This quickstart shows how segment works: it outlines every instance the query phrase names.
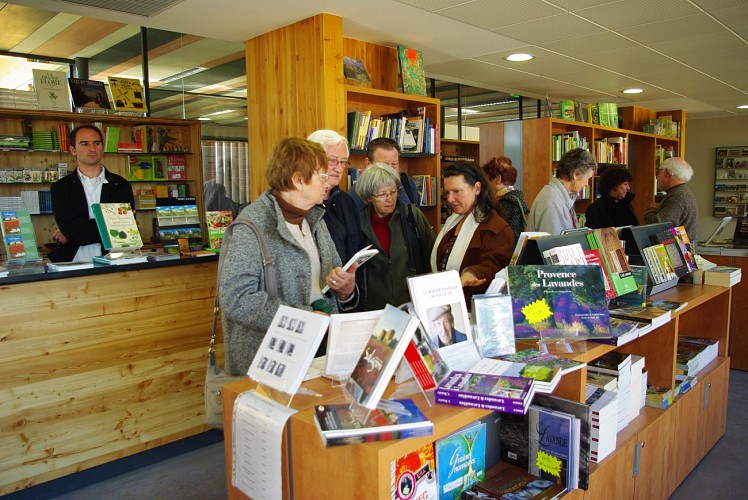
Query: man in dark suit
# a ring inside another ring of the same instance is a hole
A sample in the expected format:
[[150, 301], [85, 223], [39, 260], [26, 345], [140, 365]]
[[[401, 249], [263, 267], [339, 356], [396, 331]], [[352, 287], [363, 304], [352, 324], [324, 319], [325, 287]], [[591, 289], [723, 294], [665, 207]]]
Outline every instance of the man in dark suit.
[[52, 239], [60, 245], [49, 256], [53, 262], [70, 261], [91, 261], [93, 255], [102, 255], [101, 238], [90, 206], [95, 203], [129, 203], [134, 206], [134, 198], [130, 183], [122, 177], [106, 170], [101, 161], [104, 153], [103, 136], [100, 130], [92, 125], [81, 125], [70, 132], [70, 151], [77, 161], [77, 169], [54, 183], [51, 188], [52, 207], [57, 227], [52, 235]]

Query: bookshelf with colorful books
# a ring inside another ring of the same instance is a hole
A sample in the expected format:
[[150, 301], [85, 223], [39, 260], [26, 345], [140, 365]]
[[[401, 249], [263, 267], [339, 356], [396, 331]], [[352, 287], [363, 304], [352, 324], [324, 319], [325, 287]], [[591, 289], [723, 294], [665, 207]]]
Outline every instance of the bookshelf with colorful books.
[[[171, 186], [198, 198], [198, 204], [202, 206], [202, 174], [200, 148], [200, 125], [198, 121], [145, 118], [140, 116], [127, 116], [86, 114], [63, 112], [0, 109], [0, 139], [8, 139], [0, 145], [0, 201], [13, 207], [22, 204], [31, 210], [38, 245], [49, 242], [55, 225], [50, 206], [45, 200], [51, 184], [75, 168], [75, 160], [69, 152], [67, 135], [73, 127], [85, 124], [93, 124], [101, 128], [105, 138], [111, 142], [105, 151], [103, 162], [107, 169], [130, 180], [137, 200], [141, 194], [147, 197], [156, 196], [159, 187], [168, 193]], [[152, 221], [156, 214], [136, 201], [137, 216], [144, 241], [149, 243], [153, 235]], [[148, 140], [143, 138], [144, 133], [153, 137], [153, 151], [148, 146]]]
[[[401, 171], [406, 173], [412, 177], [427, 176], [432, 179], [429, 185], [432, 195], [429, 199], [432, 203], [423, 205], [421, 208], [430, 224], [438, 231], [440, 220], [441, 199], [432, 193], [441, 193], [441, 182], [438, 177], [440, 161], [439, 156], [439, 100], [432, 98], [356, 86], [345, 85], [347, 108], [350, 118], [355, 114], [368, 116], [368, 126], [353, 135], [352, 139], [360, 138], [359, 147], [354, 147], [356, 141], [350, 140], [352, 145], [350, 159], [352, 168], [362, 169], [364, 165], [365, 146], [372, 137], [370, 127], [372, 120], [378, 120], [381, 128], [388, 116], [393, 119], [396, 115], [421, 124], [415, 138], [416, 146], [404, 142], [399, 162]], [[358, 128], [359, 120], [349, 121], [348, 137], [354, 132], [351, 127]], [[385, 130], [380, 128], [379, 137]], [[397, 128], [394, 121], [391, 126]], [[413, 153], [407, 150], [413, 148]]]

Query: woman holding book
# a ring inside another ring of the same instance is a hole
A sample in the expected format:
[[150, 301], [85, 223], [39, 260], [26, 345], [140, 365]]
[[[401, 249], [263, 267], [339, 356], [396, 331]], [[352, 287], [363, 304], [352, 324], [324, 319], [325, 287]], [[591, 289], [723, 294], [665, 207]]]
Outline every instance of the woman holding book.
[[635, 195], [630, 191], [631, 175], [625, 167], [609, 167], [602, 172], [599, 179], [599, 192], [601, 196], [586, 209], [586, 226], [594, 229], [608, 227], [616, 227], [632, 225], [638, 225], [639, 223], [632, 206], [632, 201]]
[[355, 185], [356, 191], [360, 198], [366, 203], [360, 214], [364, 245], [370, 244], [380, 252], [370, 259], [362, 268], [365, 286], [363, 310], [374, 310], [384, 308], [386, 304], [398, 306], [410, 300], [407, 284], [407, 277], [429, 272], [429, 258], [435, 239], [435, 234], [420, 209], [413, 204], [404, 204], [398, 197], [401, 181], [395, 170], [383, 163], [376, 163], [367, 167]]
[[447, 195], [447, 201], [454, 212], [446, 221], [437, 237], [431, 256], [431, 267], [433, 271], [457, 270], [460, 274], [464, 294], [468, 305], [473, 294], [484, 293], [497, 272], [508, 265], [514, 246], [514, 236], [510, 227], [500, 214], [500, 208], [496, 200], [494, 188], [483, 169], [474, 163], [461, 161], [452, 164], [443, 171], [444, 189]]
[[[233, 375], [245, 374], [280, 304], [302, 309], [329, 313], [354, 309], [357, 305], [358, 295], [355, 283], [355, 265], [343, 272], [337, 250], [323, 221], [324, 210], [320, 205], [328, 188], [327, 157], [319, 144], [299, 138], [287, 138], [279, 141], [272, 151], [266, 170], [266, 176], [271, 189], [265, 192], [238, 215], [237, 220], [249, 219], [258, 227], [274, 263], [278, 297], [272, 299], [267, 292], [260, 245], [254, 233], [248, 226], [236, 225], [228, 243], [224, 241], [219, 279], [219, 292], [226, 349], [226, 370]], [[327, 284], [331, 291], [323, 296], [321, 289]]]
[[482, 167], [489, 178], [496, 188], [496, 198], [505, 215], [505, 219], [512, 229], [516, 243], [521, 232], [525, 231], [526, 227], [526, 216], [529, 211], [521, 191], [513, 189], [517, 178], [517, 170], [513, 167], [511, 159], [505, 156], [499, 156], [491, 160]]

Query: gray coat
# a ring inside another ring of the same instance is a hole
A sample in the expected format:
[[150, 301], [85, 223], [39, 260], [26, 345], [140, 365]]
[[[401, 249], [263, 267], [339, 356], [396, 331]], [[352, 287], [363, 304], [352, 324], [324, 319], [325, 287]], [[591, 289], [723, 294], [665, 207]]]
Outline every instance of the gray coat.
[[[297, 243], [287, 227], [278, 204], [271, 192], [267, 191], [240, 213], [237, 219], [251, 219], [259, 228], [274, 261], [278, 287], [278, 299], [270, 299], [265, 290], [265, 283], [259, 244], [251, 229], [241, 225], [234, 228], [228, 248], [222, 249], [226, 252], [219, 279], [219, 291], [226, 359], [226, 370], [233, 375], [245, 375], [279, 306], [283, 304], [300, 309], [311, 310], [311, 266], [308, 253]], [[320, 259], [320, 289], [325, 285], [324, 280], [332, 269], [341, 265], [338, 253], [323, 221], [324, 209], [315, 206], [306, 217], [318, 247]], [[325, 297], [332, 306], [334, 312], [338, 312], [339, 306], [336, 297]], [[351, 307], [357, 306], [354, 300]]]
[[559, 235], [563, 230], [572, 229], [577, 227], [575, 215], [571, 215], [574, 208], [575, 198], [570, 196], [567, 189], [557, 178], [553, 177], [540, 191], [532, 204], [527, 225], [527, 231], [542, 231], [554, 235]]

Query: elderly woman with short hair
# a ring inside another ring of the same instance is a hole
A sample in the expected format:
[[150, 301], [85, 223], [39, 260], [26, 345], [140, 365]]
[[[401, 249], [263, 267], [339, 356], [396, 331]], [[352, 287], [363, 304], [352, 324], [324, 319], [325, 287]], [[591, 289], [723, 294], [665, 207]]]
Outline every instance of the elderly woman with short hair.
[[[266, 177], [271, 189], [264, 192], [238, 216], [237, 220], [248, 219], [257, 225], [275, 265], [278, 298], [271, 298], [267, 293], [261, 252], [258, 240], [251, 229], [243, 225], [235, 226], [229, 244], [222, 247], [224, 254], [219, 279], [219, 291], [226, 351], [226, 370], [233, 375], [245, 375], [279, 306], [288, 305], [295, 308], [328, 313], [355, 309], [359, 300], [355, 281], [355, 265], [347, 271], [342, 271], [340, 258], [323, 220], [324, 210], [320, 205], [328, 187], [327, 158], [320, 144], [298, 138], [287, 138], [279, 141], [271, 153], [266, 170]], [[331, 291], [323, 295], [321, 290], [327, 284]]]
[[355, 185], [356, 192], [366, 204], [360, 213], [364, 244], [370, 244], [380, 252], [363, 265], [365, 289], [365, 310], [381, 309], [387, 304], [398, 306], [410, 300], [407, 284], [407, 277], [425, 273], [429, 271], [429, 256], [436, 236], [419, 207], [412, 204], [405, 204], [397, 198], [401, 180], [396, 172], [386, 164], [376, 163], [367, 167]]
[[578, 221], [575, 210], [575, 202], [581, 190], [587, 185], [597, 169], [597, 164], [594, 158], [586, 149], [576, 148], [565, 153], [558, 163], [555, 176], [540, 191], [532, 204], [528, 220], [527, 230], [546, 232], [552, 235], [557, 235], [565, 230], [578, 228]]

